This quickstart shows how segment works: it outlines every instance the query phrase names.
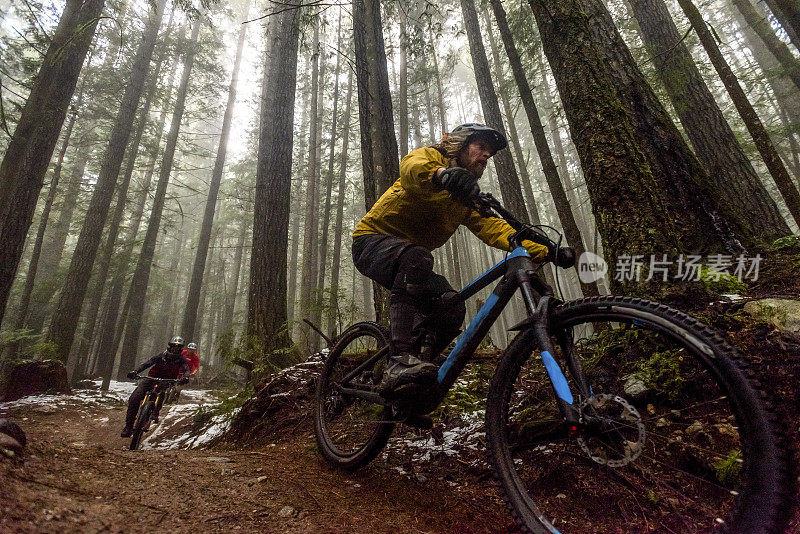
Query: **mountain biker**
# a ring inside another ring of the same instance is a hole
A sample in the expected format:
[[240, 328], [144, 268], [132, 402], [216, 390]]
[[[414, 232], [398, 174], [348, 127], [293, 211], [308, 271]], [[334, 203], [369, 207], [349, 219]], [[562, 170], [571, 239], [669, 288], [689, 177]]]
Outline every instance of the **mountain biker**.
[[[133, 379], [144, 370], [149, 368], [148, 377], [168, 379], [179, 379], [179, 383], [188, 383], [189, 367], [186, 361], [182, 356], [184, 341], [180, 336], [175, 336], [169, 341], [167, 349], [142, 364], [136, 369], [127, 374], [128, 379]], [[131, 437], [135, 420], [139, 407], [147, 392], [155, 387], [156, 381], [143, 378], [129, 398], [124, 429], [120, 437]], [[158, 413], [161, 408], [160, 404], [155, 409], [154, 421], [158, 421]]]
[[200, 364], [198, 355], [197, 354], [197, 346], [194, 342], [190, 342], [182, 352], [182, 356], [186, 362], [189, 368], [188, 378], [194, 377], [198, 373]]
[[[510, 251], [509, 239], [515, 230], [502, 219], [482, 216], [467, 205], [480, 191], [477, 183], [491, 156], [508, 146], [504, 135], [495, 129], [476, 123], [459, 125], [444, 136], [439, 144], [413, 150], [401, 160], [399, 179], [383, 194], [354, 229], [352, 251], [354, 264], [361, 273], [391, 291], [389, 310], [392, 348], [388, 364], [378, 388], [382, 395], [408, 395], [434, 382], [438, 371], [437, 365], [419, 359], [420, 323], [430, 314], [439, 312], [434, 348], [436, 354], [458, 335], [466, 310], [463, 303], [443, 308], [441, 304], [456, 293], [444, 276], [433, 272], [433, 258], [431, 251], [442, 246], [462, 224], [488, 245]], [[525, 240], [523, 244], [534, 260], [545, 261], [548, 250], [544, 246]]]

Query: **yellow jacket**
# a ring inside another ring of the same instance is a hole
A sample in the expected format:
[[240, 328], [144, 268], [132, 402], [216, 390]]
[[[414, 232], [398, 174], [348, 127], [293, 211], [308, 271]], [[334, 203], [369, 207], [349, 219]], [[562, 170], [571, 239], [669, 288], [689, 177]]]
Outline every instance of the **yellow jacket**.
[[[503, 220], [495, 217], [485, 218], [476, 211], [454, 200], [446, 190], [441, 190], [433, 184], [432, 177], [437, 168], [450, 166], [443, 155], [434, 148], [424, 147], [412, 151], [403, 158], [400, 164], [400, 178], [383, 194], [355, 228], [353, 237], [374, 234], [388, 235], [406, 239], [431, 251], [443, 245], [462, 223], [474, 234], [488, 245], [510, 252], [509, 238], [515, 230]], [[543, 260], [548, 252], [544, 246], [526, 240], [522, 243], [534, 259]]]

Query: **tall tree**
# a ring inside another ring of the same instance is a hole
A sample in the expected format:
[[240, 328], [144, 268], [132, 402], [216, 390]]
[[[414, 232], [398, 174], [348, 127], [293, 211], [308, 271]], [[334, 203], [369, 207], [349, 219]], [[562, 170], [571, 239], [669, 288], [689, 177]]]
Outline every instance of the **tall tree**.
[[[580, 157], [597, 225], [602, 236], [605, 253], [611, 266], [626, 255], [651, 253], [675, 255], [684, 251], [681, 235], [674, 221], [683, 214], [671, 211], [664, 197], [670, 193], [660, 188], [646, 157], [647, 152], [639, 141], [633, 119], [618, 91], [614, 66], [607, 61], [608, 46], [596, 36], [591, 25], [587, 0], [564, 0], [556, 4], [543, 0], [531, 0], [530, 4], [538, 25], [545, 53], [553, 70], [575, 144]], [[615, 276], [612, 280], [612, 289], [637, 292], [644, 280], [616, 280]], [[648, 290], [657, 292], [659, 282], [654, 276]], [[694, 232], [708, 232], [704, 227], [694, 227]], [[662, 150], [676, 150], [668, 145], [663, 145]]]
[[166, 0], [159, 0], [152, 10], [134, 60], [132, 69], [102, 161], [100, 171], [88, 210], [52, 321], [48, 336], [56, 344], [58, 357], [64, 362], [68, 360], [91, 272], [102, 235], [125, 150], [146, 77], [150, 66], [153, 51], [164, 11]]
[[790, 34], [794, 34], [795, 38], [800, 34], [800, 1], [796, 0], [772, 0], [770, 3], [774, 13], [781, 18], [781, 22], [787, 29]]
[[685, 131], [714, 184], [720, 191], [730, 214], [745, 234], [758, 241], [771, 241], [788, 233], [789, 229], [780, 212], [753, 168], [686, 48], [663, 0], [631, 0], [631, 5], [651, 57]]
[[292, 162], [294, 105], [295, 101], [300, 14], [299, 0], [287, 0], [288, 8], [274, 15], [269, 27], [266, 66], [262, 87], [262, 101], [259, 125], [258, 160], [254, 206], [253, 239], [250, 272], [250, 288], [248, 298], [248, 334], [260, 357], [274, 365], [282, 366], [291, 363], [293, 359], [286, 353], [276, 354], [274, 350], [286, 348], [290, 341], [286, 332], [287, 306], [286, 255], [287, 250]]
[[760, 119], [748, 99], [746, 94], [721, 53], [715, 39], [698, 10], [691, 0], [677, 0], [695, 30], [715, 69], [720, 77], [745, 124], [765, 164], [773, 178], [785, 202], [789, 212], [798, 224], [800, 224], [800, 193], [789, 175]]
[[0, 166], [0, 268], [0, 325], [3, 319], [8, 298], [23, 250], [27, 232], [32, 220], [44, 177], [60, 133], [84, 61], [92, 41], [105, 0], [67, 0], [57, 27], [53, 35]]
[[[140, 185], [140, 190], [134, 200], [128, 229], [123, 240], [124, 245], [115, 258], [115, 267], [108, 294], [107, 302], [102, 317], [99, 330], [106, 333], [101, 339], [96, 350], [99, 363], [99, 373], [104, 378], [100, 388], [105, 392], [109, 387], [118, 347], [120, 343], [130, 301], [126, 299], [123, 312], [119, 314], [119, 307], [123, 296], [125, 280], [128, 275], [134, 247], [137, 243], [137, 237], [144, 213], [145, 204], [150, 192], [150, 187], [166, 122], [167, 114], [170, 107], [174, 78], [177, 69], [178, 55], [176, 55], [166, 82], [167, 89], [157, 123], [153, 149], [145, 166], [145, 175]], [[177, 41], [182, 42], [186, 36], [183, 30]], [[128, 161], [130, 165], [126, 172], [133, 171], [132, 162]]]
[[156, 243], [158, 237], [168, 184], [173, 165], [191, 74], [196, 54], [201, 22], [199, 18], [193, 22], [192, 33], [189, 41], [186, 45], [183, 70], [171, 119], [159, 175], [145, 237], [129, 291], [130, 305], [120, 360], [120, 370], [133, 369], [138, 352], [140, 334], [145, 300]]
[[[359, 113], [361, 136], [362, 167], [364, 178], [365, 207], [368, 211], [380, 195], [388, 189], [399, 176], [399, 159], [392, 107], [379, 0], [353, 0], [353, 17], [356, 79], [358, 90]], [[377, 321], [388, 321], [388, 293], [373, 282], [374, 302]]]
[[[324, 60], [320, 63], [320, 17], [316, 18], [314, 25], [312, 48], [311, 94], [308, 155], [307, 186], [303, 193], [306, 198], [305, 206], [300, 293], [300, 307], [302, 319], [313, 318], [313, 304], [316, 299], [312, 295], [316, 285], [319, 261], [317, 253], [318, 247], [318, 217], [319, 201], [320, 128], [321, 110], [323, 101], [321, 88], [324, 88], [324, 75], [320, 76], [325, 64]], [[317, 335], [303, 323], [301, 329], [310, 347], [315, 342]]]
[[732, 228], [726, 213], [724, 201], [716, 197], [717, 193], [706, 172], [648, 83], [619, 33], [605, 3], [599, 0], [581, 0], [580, 4], [589, 21], [590, 38], [596, 43], [596, 52], [601, 58], [601, 64], [614, 81], [613, 89], [629, 116], [635, 130], [636, 138], [661, 192], [671, 221], [679, 233], [681, 242], [687, 251], [712, 251], [723, 248], [737, 254], [743, 250], [736, 229]]
[[346, 182], [347, 160], [350, 132], [351, 106], [353, 89], [352, 76], [352, 70], [348, 75], [346, 103], [344, 113], [344, 123], [342, 127], [342, 145], [338, 178], [338, 186], [336, 216], [333, 234], [334, 238], [333, 257], [331, 264], [331, 278], [329, 304], [329, 313], [327, 327], [327, 333], [331, 336], [335, 331], [335, 321], [337, 314], [333, 311], [337, 309], [339, 286], [343, 222], [344, 214], [344, 201], [346, 193]]
[[769, 21], [763, 15], [759, 14], [749, 0], [731, 0], [747, 23], [755, 32], [773, 55], [780, 63], [785, 70], [786, 74], [792, 81], [799, 90], [800, 88], [800, 61], [794, 56], [786, 45], [779, 39], [770, 25]]
[[[561, 180], [547, 140], [543, 125], [527, 78], [523, 69], [521, 59], [508, 24], [505, 10], [499, 0], [491, 0], [491, 4], [517, 87], [527, 116], [530, 129], [548, 186], [553, 198], [557, 213], [569, 245], [574, 248], [578, 257], [585, 251], [583, 240]], [[585, 296], [592, 296], [600, 294], [596, 282], [589, 284], [581, 283], [582, 289]]]
[[[218, 194], [227, 156], [227, 145], [232, 122], [234, 105], [236, 100], [239, 68], [241, 64], [247, 25], [242, 23], [239, 32], [237, 46], [228, 94], [228, 98], [224, 115], [217, 153], [209, 187], [192, 273], [181, 329], [182, 334], [188, 339], [194, 339], [200, 290], [202, 286], [205, 267]], [[249, 12], [250, 1], [246, 0], [243, 10], [243, 15], [246, 20]]]
[[50, 217], [50, 213], [54, 203], [62, 171], [63, 162], [70, 142], [77, 117], [83, 98], [85, 83], [84, 79], [79, 90], [75, 105], [65, 131], [52, 176], [48, 193], [42, 212], [25, 280], [25, 284], [18, 309], [14, 329], [24, 328], [28, 317], [28, 309], [36, 278], [46, 231]]
[[[325, 286], [325, 280], [327, 269], [327, 262], [330, 216], [332, 205], [332, 195], [334, 174], [335, 152], [338, 131], [339, 91], [339, 84], [341, 61], [342, 54], [337, 54], [337, 58], [334, 76], [334, 87], [332, 113], [332, 120], [328, 156], [328, 164], [325, 176], [325, 183], [326, 187], [324, 207], [320, 221], [321, 227], [321, 235], [318, 246], [319, 269], [317, 283], [316, 305], [314, 309], [314, 317], [312, 322], [322, 327], [322, 310], [324, 303], [324, 294], [322, 290]], [[342, 28], [340, 11], [337, 27], [337, 50], [342, 50]]]
[[[461, 0], [461, 6], [479, 95], [484, 118], [487, 125], [505, 134], [505, 130], [497, 96], [491, 77], [489, 65], [481, 35], [474, 0]], [[493, 158], [500, 182], [500, 187], [503, 199], [509, 210], [522, 220], [526, 222], [533, 220], [535, 224], [540, 224], [536, 204], [526, 207], [520, 182], [510, 151], [504, 150], [497, 153]]]
[[775, 18], [790, 38], [790, 40], [796, 49], [800, 50], [800, 38], [794, 28], [790, 25], [784, 12], [778, 5], [777, 0], [765, 0], [765, 3]]

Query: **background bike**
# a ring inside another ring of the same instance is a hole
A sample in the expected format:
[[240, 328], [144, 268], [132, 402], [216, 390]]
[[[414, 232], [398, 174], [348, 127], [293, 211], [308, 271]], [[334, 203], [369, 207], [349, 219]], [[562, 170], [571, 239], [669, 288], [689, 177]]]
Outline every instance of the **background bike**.
[[[329, 354], [316, 386], [315, 433], [321, 454], [334, 466], [352, 471], [370, 462], [385, 446], [397, 422], [429, 427], [425, 416], [441, 402], [491, 326], [518, 288], [529, 316], [510, 330], [518, 332], [500, 359], [489, 387], [485, 422], [490, 460], [510, 510], [522, 532], [544, 533], [569, 532], [779, 532], [787, 519], [792, 488], [788, 452], [765, 400], [741, 355], [716, 332], [680, 311], [643, 299], [613, 296], [593, 297], [562, 304], [536, 273], [539, 268], [520, 244], [526, 238], [546, 245], [558, 264], [570, 266], [570, 254], [536, 228], [519, 222], [490, 196], [482, 194], [476, 202], [483, 214], [501, 216], [518, 231], [511, 241], [516, 248], [506, 258], [459, 292], [455, 299], [466, 299], [498, 279], [499, 283], [441, 364], [437, 383], [426, 396], [409, 401], [387, 400], [376, 392], [389, 352], [389, 334], [383, 326], [370, 322], [357, 323], [344, 331]], [[420, 347], [421, 353], [436, 361], [429, 340]]]
[[155, 382], [153, 388], [146, 393], [139, 407], [133, 428], [133, 432], [131, 437], [130, 450], [136, 450], [141, 443], [142, 437], [148, 430], [159, 409], [163, 403], [164, 397], [169, 390], [173, 388], [178, 381], [175, 379], [166, 379], [137, 375], [134, 380], [145, 379]]

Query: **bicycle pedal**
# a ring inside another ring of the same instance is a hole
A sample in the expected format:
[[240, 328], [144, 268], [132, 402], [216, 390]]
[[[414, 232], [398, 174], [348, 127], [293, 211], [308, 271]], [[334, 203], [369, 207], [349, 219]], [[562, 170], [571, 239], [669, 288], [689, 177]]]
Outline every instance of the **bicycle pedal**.
[[424, 415], [412, 414], [401, 422], [412, 427], [424, 430], [430, 430], [433, 426], [433, 420], [430, 416]]

